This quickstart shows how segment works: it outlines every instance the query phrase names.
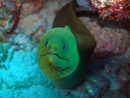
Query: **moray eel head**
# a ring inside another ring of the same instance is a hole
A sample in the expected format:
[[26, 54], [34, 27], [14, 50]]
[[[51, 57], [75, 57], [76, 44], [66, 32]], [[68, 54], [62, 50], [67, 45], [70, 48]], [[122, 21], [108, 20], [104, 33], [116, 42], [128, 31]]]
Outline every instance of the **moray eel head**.
[[38, 62], [40, 70], [51, 80], [62, 79], [72, 74], [76, 69], [78, 65], [79, 61], [79, 57], [77, 47], [76, 40], [69, 27], [67, 26], [64, 27], [66, 28], [54, 28], [47, 31], [43, 36], [40, 41], [37, 53]]

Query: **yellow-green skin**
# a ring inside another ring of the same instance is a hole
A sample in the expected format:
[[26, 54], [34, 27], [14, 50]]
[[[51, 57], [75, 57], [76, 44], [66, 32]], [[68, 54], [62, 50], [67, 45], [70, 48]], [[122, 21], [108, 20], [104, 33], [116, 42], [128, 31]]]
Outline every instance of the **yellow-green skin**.
[[[79, 61], [79, 57], [77, 47], [76, 40], [74, 36], [70, 30], [68, 26], [64, 27], [66, 28], [54, 28], [47, 31], [43, 36], [40, 41], [37, 53], [38, 62], [40, 70], [51, 80], [53, 81], [54, 80], [63, 79], [68, 76], [72, 74], [76, 69], [78, 65]], [[63, 51], [63, 44], [65, 44], [65, 48]], [[47, 45], [45, 45], [46, 43], [46, 41], [48, 41]]]
[[[83, 24], [76, 15], [73, 9], [73, 3], [75, 2], [70, 2], [61, 9], [57, 14], [54, 20], [53, 27], [54, 28], [50, 30], [45, 33], [42, 38], [39, 45], [37, 53], [38, 62], [40, 70], [53, 82], [56, 87], [64, 89], [71, 89], [76, 87], [82, 84], [82, 83], [85, 79], [86, 72], [87, 68], [87, 61], [96, 45], [96, 42], [94, 38], [89, 31]], [[63, 51], [62, 47], [63, 45], [64, 42], [66, 45], [66, 49]], [[46, 47], [45, 46], [46, 41], [48, 38], [48, 43]], [[50, 47], [52, 48], [47, 48]]]

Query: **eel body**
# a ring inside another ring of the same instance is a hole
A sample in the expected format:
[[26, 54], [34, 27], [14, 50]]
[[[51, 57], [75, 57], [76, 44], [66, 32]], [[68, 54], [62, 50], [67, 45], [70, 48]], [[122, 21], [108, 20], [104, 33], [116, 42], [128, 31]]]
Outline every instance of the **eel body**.
[[53, 28], [58, 27], [65, 27], [67, 25], [71, 28], [72, 32], [74, 35], [76, 39], [79, 52], [80, 52], [80, 54], [86, 57], [89, 57], [96, 45], [96, 42], [94, 38], [87, 28], [85, 26], [76, 15], [74, 11], [73, 4], [73, 2], [71, 2], [69, 3], [62, 8], [57, 14], [54, 20], [53, 24]]
[[[87, 61], [96, 45], [96, 42], [94, 38], [89, 31], [83, 24], [76, 15], [73, 8], [73, 2], [70, 2], [61, 9], [57, 14], [54, 20], [53, 25], [53, 29], [50, 30], [45, 33], [41, 39], [38, 49], [37, 54], [38, 62], [40, 70], [53, 82], [56, 87], [64, 89], [71, 89], [76, 87], [82, 84], [85, 79], [86, 72], [87, 68]], [[67, 50], [65, 50], [63, 52], [63, 47], [64, 43]]]

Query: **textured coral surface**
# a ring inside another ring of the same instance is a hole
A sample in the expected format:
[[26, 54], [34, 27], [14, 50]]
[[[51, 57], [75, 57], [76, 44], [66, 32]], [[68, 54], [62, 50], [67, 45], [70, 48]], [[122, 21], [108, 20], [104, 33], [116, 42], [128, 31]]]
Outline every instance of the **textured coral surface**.
[[128, 19], [130, 19], [130, 1], [128, 0], [91, 0], [91, 1], [93, 5], [98, 11], [98, 12], [102, 18], [106, 18], [112, 20]]
[[[80, 17], [81, 20], [86, 26], [90, 31], [95, 38], [97, 42], [97, 45], [93, 53], [94, 56], [100, 58], [107, 56], [114, 55], [120, 55], [124, 54], [127, 50], [130, 44], [130, 31], [126, 29], [127, 28], [123, 26], [120, 22], [116, 24], [112, 23], [106, 23], [105, 25], [101, 25], [101, 23], [102, 23], [98, 17]], [[105, 26], [106, 25], [108, 26]]]

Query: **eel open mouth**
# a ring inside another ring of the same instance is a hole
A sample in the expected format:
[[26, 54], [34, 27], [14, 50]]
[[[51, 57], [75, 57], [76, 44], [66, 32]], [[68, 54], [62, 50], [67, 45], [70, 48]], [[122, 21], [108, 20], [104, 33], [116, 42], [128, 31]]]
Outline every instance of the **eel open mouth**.
[[[60, 79], [67, 77], [69, 74], [70, 76], [70, 74], [72, 70], [71, 66], [66, 67], [64, 68], [56, 66], [52, 64], [53, 65], [49, 64], [46, 66], [42, 66], [42, 68], [44, 71], [44, 72], [47, 76], [48, 77], [51, 79], [57, 79], [55, 78]], [[57, 56], [59, 59], [64, 60], [65, 60], [65, 63], [67, 61], [68, 63], [69, 60], [63, 58], [58, 55], [59, 54], [53, 53], [47, 53], [39, 56], [46, 56], [50, 54], [53, 55]]]
[[39, 55], [41, 56], [45, 56], [49, 54], [51, 54], [55, 55], [60, 59], [62, 59], [68, 61], [68, 60], [61, 57], [59, 55], [55, 53], [47, 53], [43, 55]]

